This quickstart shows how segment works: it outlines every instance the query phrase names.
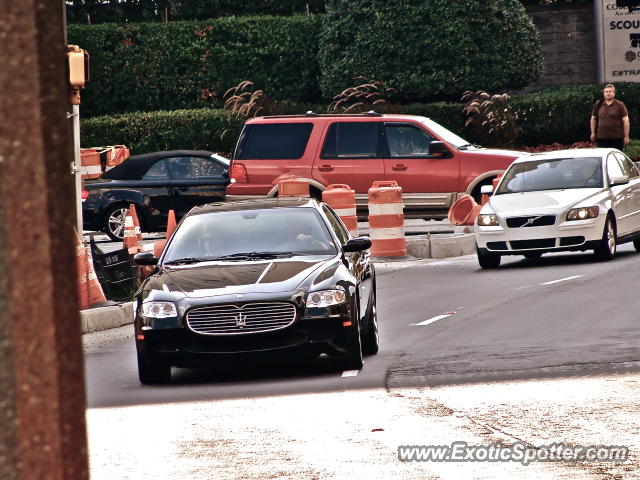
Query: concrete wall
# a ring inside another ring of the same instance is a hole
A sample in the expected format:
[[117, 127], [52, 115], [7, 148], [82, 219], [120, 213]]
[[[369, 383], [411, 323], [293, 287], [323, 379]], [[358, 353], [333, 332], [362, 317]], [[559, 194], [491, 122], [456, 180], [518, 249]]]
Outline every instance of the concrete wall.
[[527, 90], [550, 86], [596, 83], [596, 66], [595, 33], [593, 9], [593, 5], [577, 5], [554, 8], [533, 6], [527, 7], [527, 11], [532, 18], [540, 33], [545, 63], [543, 76], [536, 82], [528, 86]]

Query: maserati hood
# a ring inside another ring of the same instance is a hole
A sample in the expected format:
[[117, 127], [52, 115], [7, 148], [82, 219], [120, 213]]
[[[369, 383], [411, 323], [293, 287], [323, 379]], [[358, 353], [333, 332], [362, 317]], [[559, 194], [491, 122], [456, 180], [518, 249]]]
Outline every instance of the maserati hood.
[[294, 259], [283, 259], [263, 261], [208, 263], [185, 266], [165, 267], [159, 275], [150, 281], [149, 288], [177, 293], [179, 292], [190, 298], [236, 294], [257, 293], [291, 292], [303, 286], [305, 282], [311, 283], [314, 277], [314, 272], [321, 272], [323, 266], [329, 262], [328, 258], [303, 260], [298, 257]]

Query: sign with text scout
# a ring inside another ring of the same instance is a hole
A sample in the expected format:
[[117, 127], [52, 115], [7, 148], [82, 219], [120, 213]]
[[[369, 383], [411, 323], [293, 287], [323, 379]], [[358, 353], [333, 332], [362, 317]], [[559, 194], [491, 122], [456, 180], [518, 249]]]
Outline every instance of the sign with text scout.
[[620, 82], [640, 82], [640, 6], [634, 6], [633, 2], [626, 4], [612, 0], [595, 0], [594, 5], [594, 16], [596, 31], [596, 42], [598, 66], [598, 79], [599, 83]]

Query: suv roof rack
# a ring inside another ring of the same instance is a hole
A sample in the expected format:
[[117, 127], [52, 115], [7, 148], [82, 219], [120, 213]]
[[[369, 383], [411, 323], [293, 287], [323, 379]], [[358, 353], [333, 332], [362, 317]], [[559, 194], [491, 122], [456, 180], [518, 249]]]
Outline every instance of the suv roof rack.
[[343, 113], [337, 114], [321, 113], [317, 113], [312, 111], [308, 111], [304, 114], [282, 115], [271, 116], [267, 116], [263, 117], [268, 119], [289, 118], [321, 117], [380, 117], [384, 115], [372, 110], [365, 113]]

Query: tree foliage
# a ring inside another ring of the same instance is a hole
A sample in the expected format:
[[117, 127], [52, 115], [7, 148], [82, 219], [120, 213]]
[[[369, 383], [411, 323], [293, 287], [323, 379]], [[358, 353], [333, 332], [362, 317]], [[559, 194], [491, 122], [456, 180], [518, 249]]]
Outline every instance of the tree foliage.
[[321, 89], [326, 98], [346, 88], [354, 76], [359, 75], [379, 80], [396, 89], [406, 101], [440, 98], [458, 99], [465, 90], [489, 90], [514, 89], [526, 86], [542, 74], [543, 60], [538, 33], [519, 0], [461, 0], [454, 2], [446, 0], [332, 0], [328, 3], [323, 32], [320, 42]]
[[108, 22], [125, 23], [158, 21], [199, 20], [229, 16], [266, 15], [287, 15], [308, 13], [325, 13], [324, 0], [66, 0], [67, 23], [82, 23], [96, 24]]

